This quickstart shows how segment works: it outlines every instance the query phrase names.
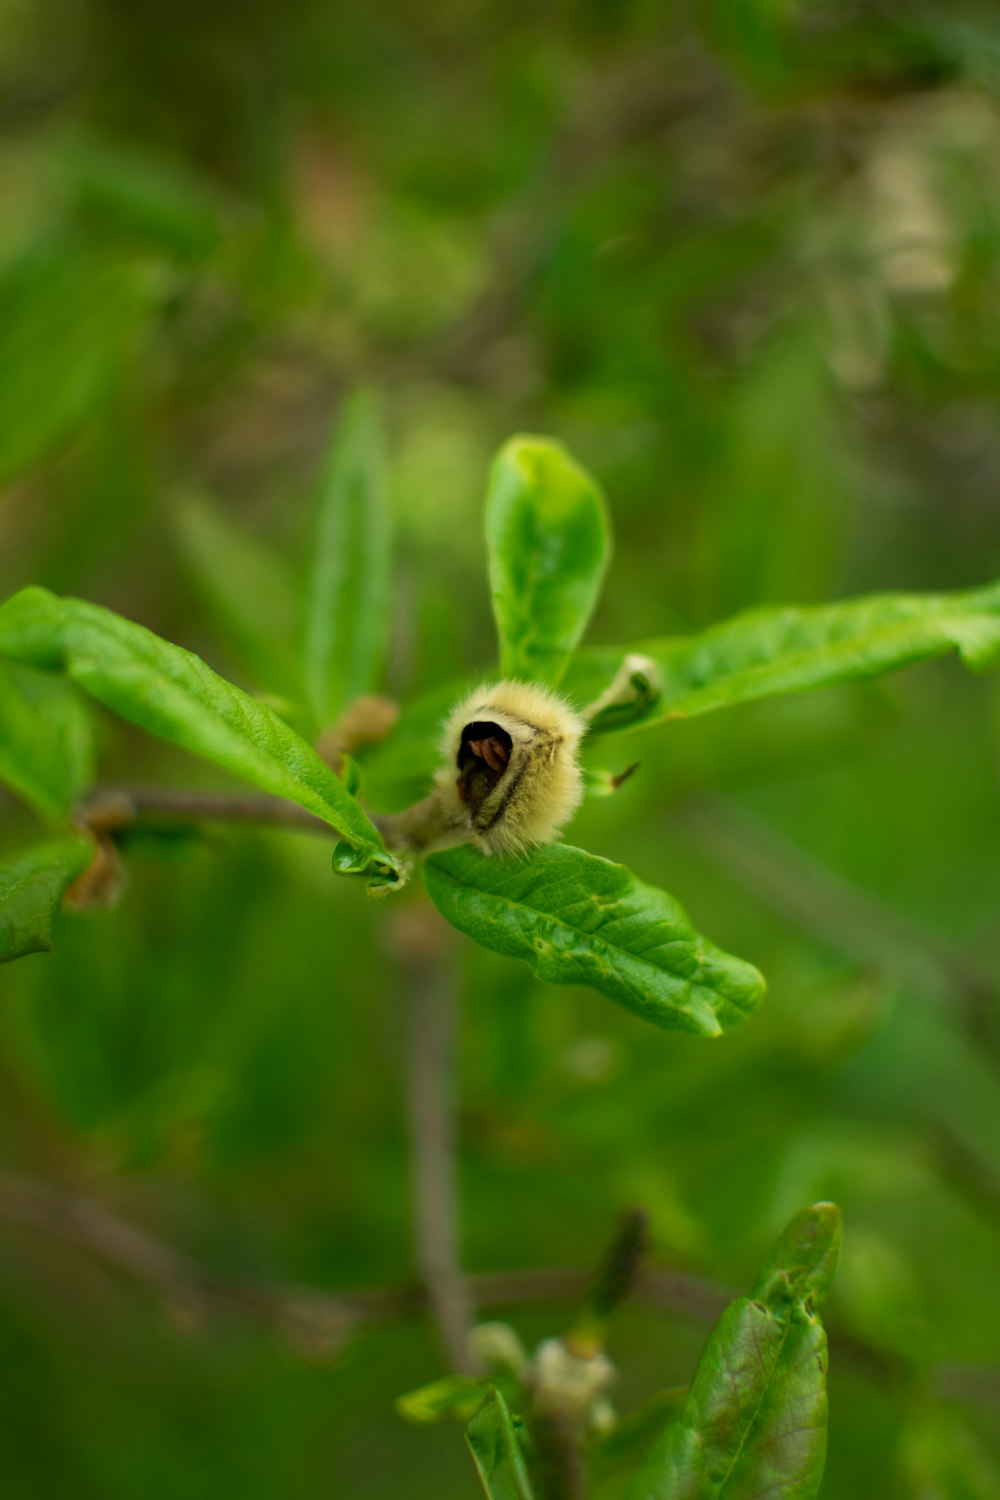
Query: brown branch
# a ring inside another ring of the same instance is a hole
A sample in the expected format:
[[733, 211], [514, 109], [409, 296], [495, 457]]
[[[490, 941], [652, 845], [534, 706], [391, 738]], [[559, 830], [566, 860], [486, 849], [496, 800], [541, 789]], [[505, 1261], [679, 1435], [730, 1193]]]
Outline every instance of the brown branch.
[[450, 934], [431, 909], [424, 907], [400, 910], [393, 928], [394, 946], [405, 977], [407, 1093], [410, 1142], [415, 1246], [419, 1276], [429, 1298], [448, 1366], [456, 1372], [471, 1373], [475, 1367], [469, 1341], [473, 1308], [461, 1266], [454, 1093], [455, 1081], [454, 1057], [457, 1010], [456, 986], [450, 951]]
[[[431, 1303], [430, 1291], [418, 1284], [387, 1288], [359, 1288], [337, 1294], [309, 1287], [263, 1285], [223, 1278], [107, 1207], [68, 1188], [9, 1173], [0, 1173], [0, 1226], [46, 1235], [93, 1257], [99, 1263], [154, 1289], [169, 1304], [205, 1314], [232, 1313], [277, 1334], [306, 1356], [328, 1359], [337, 1355], [353, 1335], [369, 1325], [412, 1314]], [[471, 1306], [478, 1310], [541, 1304], [578, 1303], [593, 1283], [591, 1268], [537, 1267], [469, 1273], [463, 1278]], [[671, 1269], [647, 1268], [639, 1277], [634, 1296], [647, 1305], [696, 1323], [712, 1323], [737, 1292], [711, 1280]], [[1000, 1410], [1000, 1368], [943, 1362], [934, 1371], [934, 1388], [940, 1397]], [[830, 1337], [833, 1359], [880, 1384], [900, 1373], [887, 1354], [849, 1335], [835, 1333]]]
[[166, 788], [115, 789], [98, 789], [77, 812], [79, 821], [95, 832], [114, 835], [132, 825], [161, 818], [185, 821], [226, 822], [235, 821], [315, 833], [330, 837], [339, 836], [333, 827], [298, 805], [269, 795], [204, 792]]

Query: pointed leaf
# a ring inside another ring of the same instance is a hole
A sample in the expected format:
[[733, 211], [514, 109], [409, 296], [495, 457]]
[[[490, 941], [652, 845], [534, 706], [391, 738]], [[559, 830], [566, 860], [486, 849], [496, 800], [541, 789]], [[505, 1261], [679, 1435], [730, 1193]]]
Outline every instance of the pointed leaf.
[[68, 839], [63, 841], [37, 846], [0, 862], [0, 964], [33, 953], [50, 951], [52, 922], [66, 888], [82, 873], [91, 858], [93, 846], [85, 839]]
[[313, 749], [270, 709], [216, 674], [198, 656], [103, 608], [79, 600], [59, 598], [40, 588], [22, 590], [0, 609], [0, 651], [40, 669], [61, 670], [123, 718], [226, 769], [264, 791], [299, 803], [338, 831], [359, 856], [354, 868], [383, 883], [397, 878], [399, 865], [382, 847], [380, 836], [349, 792]]
[[657, 723], [675, 717], [691, 716], [754, 699], [867, 679], [956, 650], [969, 669], [983, 671], [1000, 661], [1000, 582], [986, 588], [949, 594], [902, 594], [873, 596], [820, 607], [761, 608], [732, 618], [696, 636], [645, 641], [625, 651], [608, 649], [582, 652], [575, 661], [567, 688], [581, 703], [596, 699], [621, 672], [624, 660], [647, 661], [646, 678], [654, 677], [653, 692], [636, 692], [631, 710], [618, 703], [592, 720], [593, 733]]
[[498, 1390], [493, 1389], [472, 1418], [466, 1432], [466, 1438], [488, 1500], [533, 1500], [533, 1492], [516, 1427], [506, 1402]]
[[486, 858], [468, 845], [431, 856], [425, 863], [425, 881], [434, 904], [453, 925], [493, 951], [525, 959], [538, 977], [551, 982], [586, 984], [663, 1028], [713, 1035], [729, 1030], [753, 1012], [762, 997], [765, 982], [754, 967], [722, 952], [696, 932], [680, 905], [667, 893], [640, 882], [627, 868], [564, 844], [541, 846], [525, 858]]
[[321, 724], [331, 724], [348, 701], [375, 690], [383, 668], [390, 614], [390, 558], [389, 513], [380, 428], [373, 396], [359, 391], [348, 401], [336, 432], [318, 498], [315, 539], [308, 590], [305, 649], [305, 675], [313, 710]]
[[491, 469], [486, 506], [486, 531], [493, 605], [500, 643], [502, 675], [557, 686], [587, 625], [598, 598], [610, 550], [610, 532], [603, 499], [594, 481], [576, 464], [559, 444], [542, 438], [516, 437], [502, 447]]
[[779, 1495], [785, 1500], [812, 1500], [819, 1490], [825, 1460], [827, 1425], [827, 1343], [814, 1306], [832, 1277], [840, 1235], [840, 1215], [832, 1204], [819, 1204], [797, 1216], [779, 1239], [761, 1273], [753, 1299], [741, 1298], [730, 1304], [708, 1339], [681, 1411], [653, 1447], [627, 1494], [629, 1500], [758, 1500]]
[[64, 819], [87, 785], [91, 774], [92, 750], [89, 719], [81, 701], [69, 685], [16, 670], [0, 661], [0, 781], [48, 820]]

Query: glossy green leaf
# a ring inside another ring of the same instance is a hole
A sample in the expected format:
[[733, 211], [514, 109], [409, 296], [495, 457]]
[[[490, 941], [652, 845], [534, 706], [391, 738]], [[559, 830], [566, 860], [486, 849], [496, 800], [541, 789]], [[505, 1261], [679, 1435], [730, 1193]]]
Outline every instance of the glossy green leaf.
[[86, 867], [91, 856], [92, 845], [84, 839], [67, 839], [62, 841], [38, 846], [0, 862], [0, 964], [37, 952], [52, 951], [51, 930], [54, 917], [66, 889]]
[[817, 1311], [833, 1277], [841, 1236], [840, 1212], [833, 1204], [816, 1204], [794, 1217], [764, 1264], [751, 1298], [739, 1298], [728, 1306], [709, 1338], [680, 1412], [654, 1445], [627, 1494], [629, 1500], [758, 1500], [779, 1494], [785, 1500], [811, 1500], [818, 1492], [825, 1460], [827, 1428], [827, 1342]]
[[359, 391], [347, 402], [333, 441], [318, 498], [315, 536], [308, 587], [305, 644], [305, 676], [313, 710], [321, 724], [330, 724], [348, 702], [375, 689], [383, 668], [390, 617], [390, 556], [389, 511], [380, 426], [373, 396]]
[[73, 599], [61, 599], [41, 588], [24, 589], [0, 608], [0, 651], [37, 668], [63, 671], [89, 693], [125, 719], [224, 768], [266, 792], [297, 802], [337, 830], [357, 854], [353, 869], [380, 883], [396, 880], [400, 867], [382, 848], [380, 836], [349, 792], [310, 746], [271, 710], [217, 675], [196, 655], [101, 607]]
[[88, 784], [92, 765], [92, 748], [89, 718], [81, 701], [69, 685], [19, 670], [0, 661], [0, 781], [48, 820], [64, 819]]
[[696, 636], [643, 641], [624, 651], [604, 648], [584, 651], [576, 659], [567, 688], [581, 704], [595, 700], [621, 674], [625, 660], [645, 664], [645, 689], [637, 687], [629, 705], [627, 690], [592, 721], [593, 733], [629, 728], [692, 715], [759, 698], [867, 679], [956, 650], [969, 669], [983, 671], [1000, 661], [1000, 582], [988, 587], [951, 594], [877, 595], [821, 607], [762, 608], [732, 618]]
[[493, 606], [499, 637], [502, 675], [557, 686], [571, 654], [583, 635], [598, 598], [610, 550], [610, 531], [603, 499], [594, 481], [556, 442], [534, 437], [516, 437], [504, 445], [494, 462], [490, 476], [486, 506], [486, 527]]
[[273, 550], [264, 546], [240, 526], [234, 525], [215, 507], [191, 496], [178, 506], [174, 517], [184, 554], [199, 591], [249, 668], [274, 686], [287, 688], [296, 681], [297, 602], [292, 580]]
[[466, 1429], [466, 1439], [488, 1500], [533, 1500], [533, 1492], [518, 1433], [510, 1411], [501, 1393], [494, 1387], [482, 1403]]
[[469, 845], [433, 855], [425, 863], [425, 879], [433, 902], [450, 922], [485, 947], [526, 960], [538, 978], [552, 982], [587, 984], [660, 1027], [711, 1036], [731, 1029], [753, 1012], [762, 997], [765, 981], [751, 965], [724, 953], [696, 932], [680, 905], [667, 893], [642, 883], [626, 868], [565, 844], [540, 847], [524, 858], [486, 858]]

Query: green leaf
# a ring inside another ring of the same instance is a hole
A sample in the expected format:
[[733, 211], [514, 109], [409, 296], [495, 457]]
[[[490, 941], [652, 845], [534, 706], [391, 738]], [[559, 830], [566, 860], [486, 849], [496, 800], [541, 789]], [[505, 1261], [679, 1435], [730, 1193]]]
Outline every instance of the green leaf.
[[225, 225], [221, 205], [212, 188], [180, 162], [121, 141], [92, 134], [76, 134], [57, 155], [63, 181], [76, 213], [105, 236], [116, 234], [137, 244], [146, 244], [182, 259], [201, 259], [212, 253], [223, 241]]
[[749, 700], [867, 679], [956, 650], [967, 667], [982, 672], [1000, 661], [1000, 582], [985, 588], [951, 594], [877, 595], [826, 606], [763, 608], [747, 612], [695, 636], [645, 641], [625, 651], [604, 648], [579, 653], [566, 689], [581, 703], [598, 697], [622, 671], [623, 662], [647, 660], [646, 679], [653, 678], [653, 691], [636, 692], [631, 709], [619, 702], [593, 718], [592, 732], [599, 733], [699, 714]]
[[900, 1448], [901, 1466], [908, 1482], [906, 1493], [918, 1500], [1000, 1500], [1000, 1466], [995, 1455], [958, 1412], [933, 1408], [929, 1405], [915, 1409], [904, 1427]]
[[811, 1500], [818, 1492], [825, 1460], [827, 1425], [827, 1340], [816, 1311], [832, 1279], [841, 1237], [840, 1211], [832, 1204], [817, 1204], [796, 1216], [779, 1239], [761, 1271], [752, 1299], [739, 1298], [727, 1308], [706, 1343], [681, 1411], [656, 1442], [627, 1494], [629, 1500], [746, 1500], [779, 1494], [785, 1500]]
[[68, 839], [63, 841], [37, 846], [0, 863], [0, 964], [32, 953], [51, 951], [51, 930], [54, 917], [66, 889], [86, 867], [90, 859], [93, 846], [84, 839]]
[[56, 821], [65, 818], [91, 779], [92, 749], [89, 718], [79, 698], [69, 686], [0, 663], [0, 780], [45, 818]]
[[182, 547], [194, 579], [212, 612], [226, 631], [248, 667], [273, 686], [286, 689], [296, 681], [297, 603], [292, 581], [274, 551], [231, 522], [213, 506], [191, 496], [178, 506], [174, 517]]
[[395, 1402], [396, 1409], [406, 1420], [419, 1425], [435, 1424], [449, 1418], [468, 1422], [484, 1401], [484, 1379], [459, 1374], [447, 1376], [401, 1396]]
[[827, 1296], [836, 1270], [841, 1241], [841, 1219], [839, 1209], [832, 1203], [819, 1203], [801, 1211], [789, 1222], [761, 1267], [754, 1290], [755, 1297], [776, 1308], [783, 1303], [807, 1300], [817, 1309]]
[[762, 997], [765, 982], [755, 968], [720, 951], [696, 932], [680, 905], [666, 893], [642, 883], [626, 868], [565, 844], [544, 845], [525, 858], [486, 858], [468, 845], [433, 855], [425, 863], [425, 879], [433, 902], [450, 922], [485, 947], [526, 960], [537, 977], [551, 982], [587, 984], [660, 1027], [711, 1036], [730, 1029], [750, 1015]]
[[0, 285], [0, 485], [47, 456], [86, 421], [123, 373], [152, 303], [153, 284], [143, 267], [99, 257], [68, 243], [33, 247], [6, 270]]
[[502, 675], [557, 686], [587, 625], [598, 598], [610, 550], [610, 532], [603, 499], [593, 479], [574, 462], [560, 445], [542, 438], [515, 437], [504, 445], [494, 462], [490, 476], [486, 506], [486, 532], [493, 603], [500, 645]]
[[390, 555], [389, 512], [380, 426], [373, 396], [359, 391], [347, 402], [332, 445], [318, 498], [315, 541], [308, 587], [304, 671], [313, 710], [321, 724], [331, 724], [346, 703], [375, 689], [384, 665], [390, 610]]
[[466, 1432], [466, 1439], [488, 1500], [533, 1500], [533, 1492], [517, 1430], [507, 1404], [499, 1391], [494, 1388], [482, 1403], [470, 1422]]
[[90, 694], [125, 719], [224, 768], [266, 792], [299, 803], [339, 832], [357, 854], [354, 869], [380, 884], [397, 880], [400, 866], [382, 847], [380, 836], [349, 792], [310, 746], [270, 709], [217, 675], [196, 655], [101, 607], [76, 599], [61, 599], [41, 588], [25, 589], [0, 608], [0, 651], [37, 668], [63, 671]]

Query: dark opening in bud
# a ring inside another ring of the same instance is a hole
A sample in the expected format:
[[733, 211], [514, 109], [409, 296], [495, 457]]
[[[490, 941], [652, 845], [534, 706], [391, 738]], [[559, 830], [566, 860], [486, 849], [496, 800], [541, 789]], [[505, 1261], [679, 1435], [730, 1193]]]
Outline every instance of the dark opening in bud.
[[476, 812], [507, 769], [512, 747], [512, 737], [499, 725], [490, 721], [475, 721], [463, 726], [457, 760], [459, 772], [458, 789], [462, 800]]

